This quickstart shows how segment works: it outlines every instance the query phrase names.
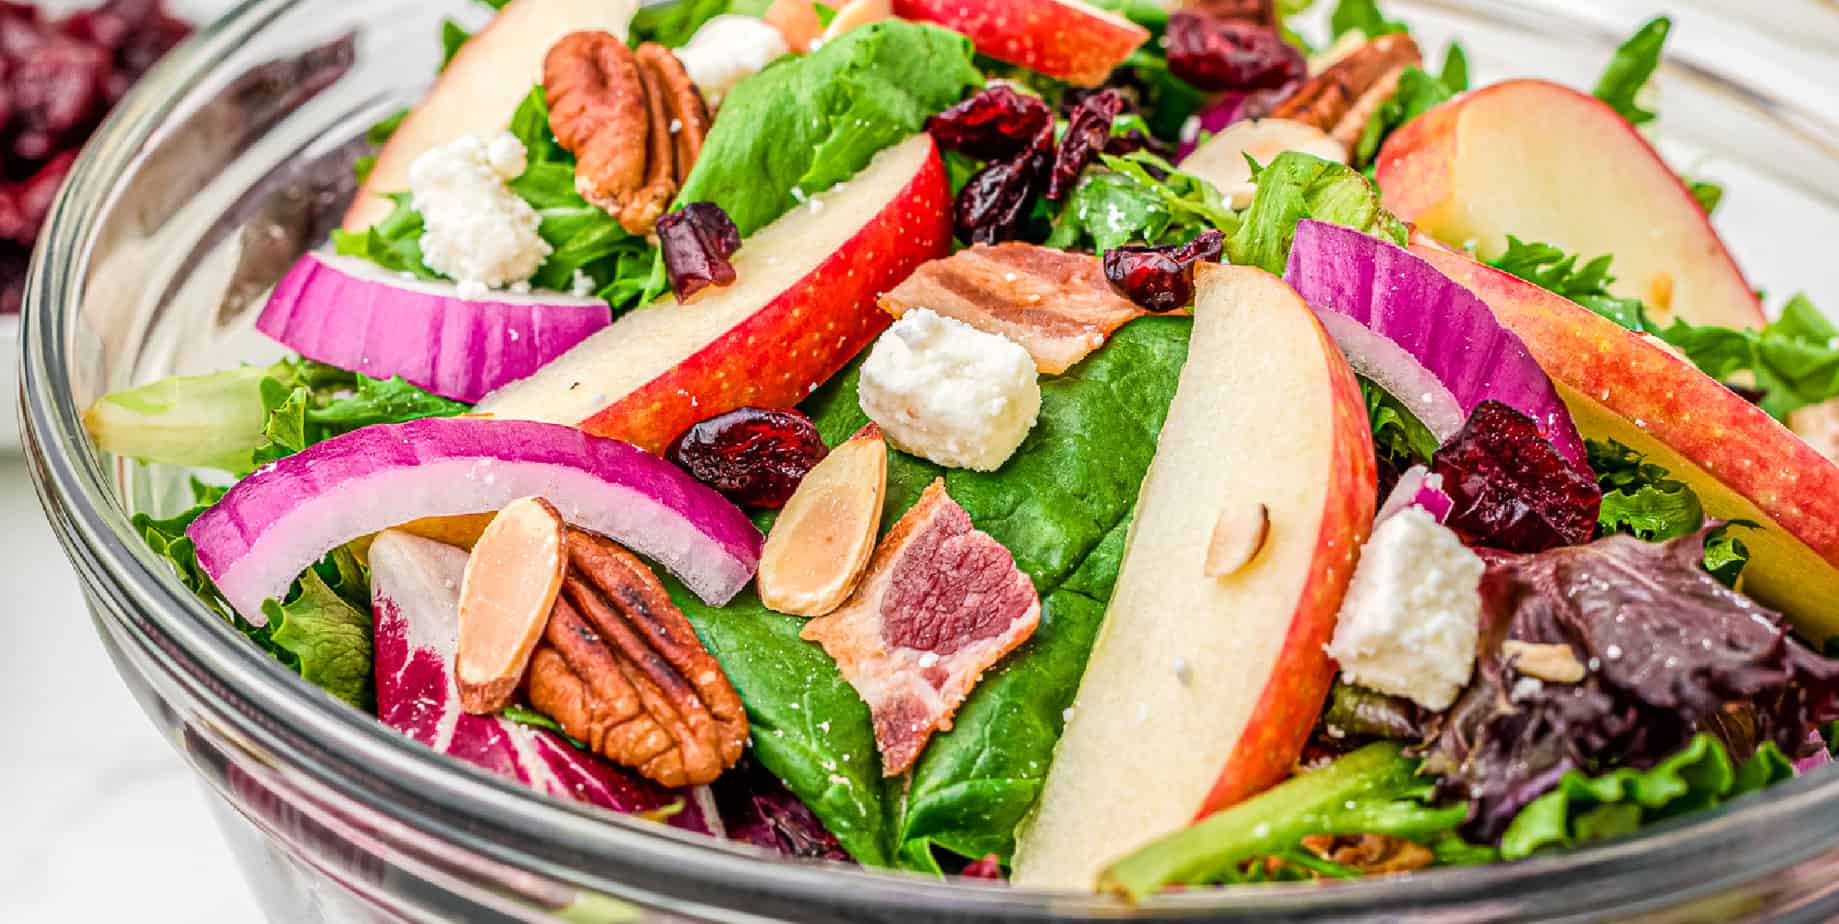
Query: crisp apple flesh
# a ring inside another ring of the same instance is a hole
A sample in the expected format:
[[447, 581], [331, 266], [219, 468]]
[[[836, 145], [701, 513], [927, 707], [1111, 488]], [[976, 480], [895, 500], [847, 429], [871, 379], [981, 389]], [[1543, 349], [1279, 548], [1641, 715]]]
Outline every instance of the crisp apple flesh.
[[1663, 322], [1676, 316], [1694, 324], [1740, 328], [1761, 326], [1765, 321], [1756, 295], [1688, 188], [1639, 132], [1604, 102], [1568, 87], [1537, 80], [1516, 80], [1490, 86], [1447, 103], [1396, 131], [1380, 152], [1375, 171], [1387, 208], [1452, 247], [1474, 242], [1481, 256], [1490, 260], [1506, 250], [1506, 236], [1552, 244], [1586, 259], [1613, 254], [1614, 293], [1644, 300]]
[[461, 47], [421, 104], [408, 115], [379, 153], [376, 163], [347, 212], [342, 225], [346, 231], [363, 231], [389, 215], [394, 204], [382, 195], [407, 190], [409, 165], [422, 153], [465, 135], [488, 137], [506, 129], [519, 104], [542, 79], [543, 63], [550, 48], [563, 36], [575, 31], [602, 30], [625, 39], [639, 0], [512, 0], [484, 28]]
[[[1017, 885], [1091, 890], [1102, 867], [1149, 841], [1265, 789], [1288, 776], [1319, 713], [1334, 672], [1324, 650], [1376, 506], [1373, 448], [1361, 394], [1351, 370], [1306, 305], [1279, 279], [1254, 268], [1202, 264], [1190, 353], [1141, 494], [1116, 588], [1032, 822], [1022, 830], [1014, 868]], [[1205, 575], [1207, 549], [1223, 509], [1267, 506], [1270, 528], [1263, 547], [1244, 568], [1222, 578]]]
[[892, 321], [875, 302], [921, 263], [947, 254], [951, 241], [950, 189], [944, 168], [930, 137], [922, 134], [885, 151], [852, 180], [812, 199], [746, 239], [732, 260], [738, 280], [728, 287], [707, 290], [685, 305], [669, 298], [626, 315], [534, 374], [487, 396], [477, 407], [479, 413], [576, 425], [595, 435], [623, 439], [656, 452], [695, 422], [744, 406], [791, 407], [840, 369]]
[[979, 52], [1076, 85], [1096, 87], [1137, 48], [1151, 37], [1146, 29], [1117, 14], [1077, 0], [893, 0], [894, 14], [907, 19], [933, 22], [969, 37]]
[[1644, 454], [1696, 490], [1709, 517], [1750, 521], [1762, 527], [1736, 532], [1752, 553], [1741, 584], [1746, 593], [1789, 616], [1803, 633], [1819, 641], [1839, 630], [1839, 467], [1762, 410], [1703, 373], [1655, 339], [1629, 331], [1564, 298], [1420, 238], [1411, 248], [1487, 303], [1501, 322], [1515, 332], [1554, 381], [1582, 435], [1595, 440], [1616, 440]]

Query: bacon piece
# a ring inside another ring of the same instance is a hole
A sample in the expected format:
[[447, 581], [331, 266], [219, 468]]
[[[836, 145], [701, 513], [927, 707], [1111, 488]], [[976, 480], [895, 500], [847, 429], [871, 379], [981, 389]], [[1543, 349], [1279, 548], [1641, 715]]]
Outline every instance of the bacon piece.
[[1043, 374], [1060, 374], [1103, 345], [1112, 331], [1147, 313], [1108, 284], [1099, 258], [1023, 243], [972, 246], [951, 256], [926, 263], [880, 300], [881, 307], [897, 318], [912, 308], [924, 307], [987, 332], [1001, 334], [1026, 348]]
[[967, 512], [947, 495], [942, 479], [935, 481], [881, 542], [858, 589], [842, 607], [807, 624], [801, 637], [821, 644], [870, 708], [886, 777], [907, 771], [934, 732], [949, 730], [956, 710], [987, 669], [1028, 638], [1039, 624], [1040, 600], [1031, 580], [1018, 570], [1010, 552], [990, 536], [974, 528]]

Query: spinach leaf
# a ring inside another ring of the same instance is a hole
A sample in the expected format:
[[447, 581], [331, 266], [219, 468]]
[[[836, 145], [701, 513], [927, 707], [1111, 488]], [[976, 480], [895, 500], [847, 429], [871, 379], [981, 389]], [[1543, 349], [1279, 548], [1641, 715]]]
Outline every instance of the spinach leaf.
[[1252, 205], [1240, 216], [1239, 228], [1226, 239], [1226, 255], [1231, 263], [1256, 266], [1280, 276], [1284, 273], [1298, 221], [1315, 219], [1343, 225], [1403, 246], [1408, 238], [1404, 224], [1382, 207], [1378, 189], [1364, 176], [1347, 166], [1300, 152], [1283, 152], [1268, 165], [1255, 170], [1256, 191]]
[[1348, 33], [1358, 31], [1370, 39], [1384, 35], [1410, 31], [1404, 23], [1387, 19], [1380, 11], [1375, 0], [1340, 0], [1331, 14], [1330, 21], [1331, 35], [1337, 40]]
[[1671, 28], [1671, 20], [1664, 16], [1648, 21], [1617, 49], [1595, 87], [1594, 95], [1608, 104], [1631, 123], [1638, 125], [1653, 120], [1657, 114], [1639, 107], [1636, 97], [1658, 69], [1663, 47]]
[[1647, 333], [1657, 332], [1660, 328], [1647, 317], [1645, 304], [1638, 299], [1615, 296], [1607, 288], [1616, 280], [1610, 273], [1613, 258], [1609, 255], [1600, 256], [1579, 267], [1577, 258], [1550, 244], [1524, 242], [1509, 234], [1507, 250], [1490, 265], [1571, 300], [1627, 329]]
[[1567, 849], [1586, 842], [1631, 833], [1646, 824], [1719, 805], [1793, 776], [1792, 762], [1771, 742], [1765, 742], [1748, 761], [1735, 762], [1713, 734], [1698, 734], [1686, 747], [1646, 770], [1622, 767], [1592, 777], [1574, 769], [1567, 772], [1556, 787], [1526, 806], [1511, 821], [1500, 842], [1502, 860], [1517, 860], [1547, 849]]
[[967, 90], [982, 86], [982, 77], [973, 66], [969, 40], [933, 26], [890, 20], [852, 30], [803, 58], [784, 60], [740, 84], [728, 97], [676, 202], [709, 201], [722, 206], [744, 237], [795, 207], [800, 196], [823, 192], [856, 174], [878, 152], [921, 130], [927, 118], [962, 99]]

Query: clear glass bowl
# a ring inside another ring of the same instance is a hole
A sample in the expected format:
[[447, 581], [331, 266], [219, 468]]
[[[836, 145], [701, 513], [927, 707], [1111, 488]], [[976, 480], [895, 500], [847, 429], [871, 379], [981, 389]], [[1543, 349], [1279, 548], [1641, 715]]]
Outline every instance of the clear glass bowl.
[[[1839, 900], [1839, 771], [1829, 767], [1729, 807], [1578, 852], [1527, 862], [1322, 887], [1276, 886], [1177, 894], [1134, 908], [1089, 896], [935, 882], [832, 865], [795, 864], [545, 798], [426, 750], [322, 695], [257, 651], [188, 596], [130, 529], [130, 511], [167, 511], [184, 499], [184, 472], [142, 469], [97, 455], [80, 427], [80, 411], [106, 390], [279, 353], [249, 329], [258, 297], [299, 253], [323, 238], [351, 193], [349, 162], [361, 151], [363, 127], [423, 93], [437, 62], [440, 18], [478, 15], [472, 0], [253, 0], [163, 63], [110, 118], [77, 167], [53, 212], [32, 272], [23, 322], [23, 420], [40, 495], [85, 589], [98, 633], [144, 708], [218, 797], [216, 812], [272, 920], [623, 920], [975, 922], [1060, 920], [1337, 919], [1500, 920], [1650, 916], [1652, 920], [1825, 919]], [[1818, 57], [1716, 16], [1682, 21], [1663, 80], [1666, 141], [1679, 164], [1729, 186], [1721, 221], [1753, 278], [1839, 304], [1829, 248], [1839, 237], [1839, 92], [1816, 82]], [[1510, 3], [1481, 0], [1393, 0], [1431, 50], [1460, 34], [1484, 79], [1526, 73], [1586, 83], [1635, 16], [1579, 0]]]

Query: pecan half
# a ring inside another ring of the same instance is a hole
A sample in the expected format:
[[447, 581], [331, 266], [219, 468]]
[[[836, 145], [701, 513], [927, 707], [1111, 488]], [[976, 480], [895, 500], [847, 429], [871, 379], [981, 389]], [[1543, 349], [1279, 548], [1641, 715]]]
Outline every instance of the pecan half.
[[1380, 875], [1408, 872], [1428, 867], [1434, 860], [1434, 855], [1427, 847], [1396, 836], [1374, 834], [1353, 835], [1311, 835], [1301, 839], [1302, 846], [1322, 859], [1358, 870], [1367, 875]]
[[567, 539], [570, 570], [531, 666], [527, 691], [531, 704], [588, 748], [667, 787], [708, 784], [740, 758], [749, 729], [742, 703], [715, 659], [704, 649], [688, 621], [648, 566], [605, 537], [570, 529]]
[[1270, 116], [1308, 123], [1322, 130], [1350, 148], [1357, 143], [1367, 123], [1383, 102], [1392, 95], [1405, 68], [1422, 64], [1421, 51], [1409, 35], [1397, 33], [1373, 39], [1310, 79], [1270, 112]]
[[544, 90], [550, 109], [550, 128], [563, 148], [577, 156], [576, 185], [583, 198], [617, 218], [628, 233], [648, 234], [693, 167], [709, 128], [707, 106], [675, 55], [662, 46], [647, 42], [634, 51], [610, 33], [585, 31], [566, 35], [551, 48], [544, 62]]

